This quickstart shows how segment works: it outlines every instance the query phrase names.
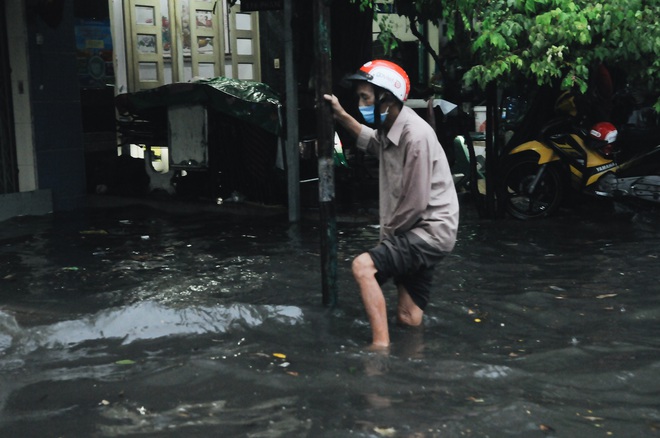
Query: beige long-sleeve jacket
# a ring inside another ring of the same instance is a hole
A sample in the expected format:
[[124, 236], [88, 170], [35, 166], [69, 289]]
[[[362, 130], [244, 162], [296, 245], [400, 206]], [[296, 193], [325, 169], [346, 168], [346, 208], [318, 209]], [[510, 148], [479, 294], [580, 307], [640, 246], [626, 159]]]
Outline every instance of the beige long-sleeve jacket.
[[459, 204], [450, 168], [445, 153], [430, 125], [411, 109], [404, 106], [388, 132], [378, 131], [363, 125], [357, 140], [357, 148], [374, 154], [379, 158], [380, 234], [381, 239], [409, 231], [413, 232], [433, 246], [445, 252], [450, 252], [455, 245], [459, 220]]

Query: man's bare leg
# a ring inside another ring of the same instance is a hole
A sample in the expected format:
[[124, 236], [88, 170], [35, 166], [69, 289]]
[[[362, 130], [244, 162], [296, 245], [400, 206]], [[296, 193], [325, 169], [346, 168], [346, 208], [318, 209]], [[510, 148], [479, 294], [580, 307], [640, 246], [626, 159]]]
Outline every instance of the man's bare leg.
[[382, 290], [375, 277], [377, 271], [369, 253], [363, 253], [354, 259], [352, 266], [353, 275], [359, 287], [362, 299], [372, 330], [372, 347], [377, 349], [389, 347], [390, 343], [385, 299]]
[[399, 297], [397, 311], [397, 320], [399, 324], [416, 327], [421, 325], [423, 318], [423, 310], [416, 305], [403, 285], [399, 284], [398, 287], [398, 293]]

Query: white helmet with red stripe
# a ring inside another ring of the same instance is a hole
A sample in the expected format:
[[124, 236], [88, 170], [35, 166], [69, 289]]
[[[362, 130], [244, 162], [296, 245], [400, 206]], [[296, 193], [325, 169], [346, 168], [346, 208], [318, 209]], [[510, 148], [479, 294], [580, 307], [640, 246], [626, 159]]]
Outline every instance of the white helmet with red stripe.
[[398, 65], [390, 61], [377, 59], [368, 62], [361, 67], [357, 73], [348, 77], [349, 80], [363, 80], [382, 88], [390, 92], [403, 103], [407, 99], [410, 91], [410, 81], [405, 71]]

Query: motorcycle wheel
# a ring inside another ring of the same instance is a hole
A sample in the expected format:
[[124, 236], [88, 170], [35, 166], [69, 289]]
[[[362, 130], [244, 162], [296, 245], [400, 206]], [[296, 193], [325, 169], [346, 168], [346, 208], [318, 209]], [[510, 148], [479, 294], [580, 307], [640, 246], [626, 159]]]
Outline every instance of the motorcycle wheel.
[[503, 170], [499, 195], [502, 197], [506, 212], [515, 218], [523, 220], [537, 219], [549, 216], [559, 208], [563, 195], [562, 180], [560, 170], [557, 166], [551, 164], [546, 166], [533, 192], [529, 190], [540, 168], [536, 155], [513, 156]]

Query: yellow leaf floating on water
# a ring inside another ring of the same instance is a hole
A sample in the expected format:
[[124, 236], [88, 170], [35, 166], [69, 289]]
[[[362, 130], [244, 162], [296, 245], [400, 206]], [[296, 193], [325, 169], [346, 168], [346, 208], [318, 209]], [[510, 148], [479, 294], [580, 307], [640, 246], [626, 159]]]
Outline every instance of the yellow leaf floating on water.
[[377, 433], [382, 436], [389, 437], [395, 436], [396, 432], [396, 431], [393, 427], [385, 428], [375, 427], [374, 430]]
[[80, 231], [80, 234], [83, 235], [90, 235], [95, 234], [102, 235], [106, 235], [109, 233], [105, 230], [96, 230], [93, 229], [89, 230], [84, 230]]
[[273, 353], [273, 356], [280, 359], [286, 359], [286, 355], [282, 353]]
[[611, 294], [604, 294], [596, 296], [597, 299], [601, 299], [614, 297], [618, 295], [619, 294], [613, 293], [609, 293]]
[[540, 424], [539, 427], [540, 430], [547, 433], [552, 433], [556, 431], [550, 426], [545, 424], [544, 424]]

